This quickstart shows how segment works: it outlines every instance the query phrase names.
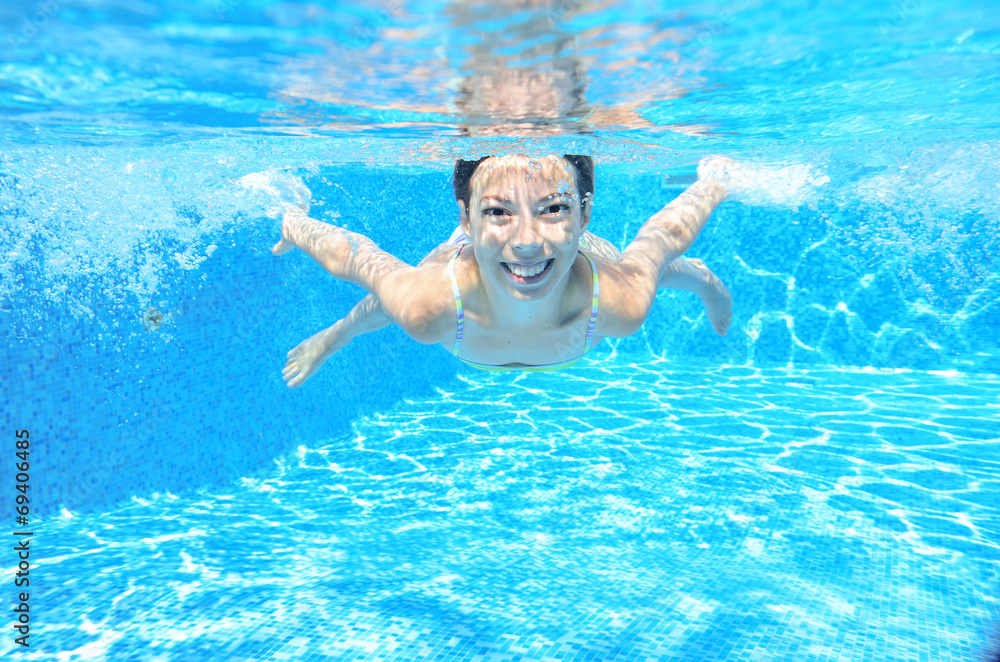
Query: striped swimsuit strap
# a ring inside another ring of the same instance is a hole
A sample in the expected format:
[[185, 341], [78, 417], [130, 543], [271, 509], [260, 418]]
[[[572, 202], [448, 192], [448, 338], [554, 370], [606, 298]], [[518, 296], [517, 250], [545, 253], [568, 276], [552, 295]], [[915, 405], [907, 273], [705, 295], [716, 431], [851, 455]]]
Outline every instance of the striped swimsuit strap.
[[[454, 346], [452, 352], [457, 358], [464, 333], [464, 311], [461, 296], [456, 277], [454, 264], [465, 244], [458, 248], [448, 265], [448, 271], [455, 301], [457, 317], [457, 331]], [[599, 296], [600, 291], [599, 276], [596, 264], [586, 253], [581, 253], [588, 261], [592, 267], [593, 281], [592, 306], [585, 346], [583, 355], [590, 351], [595, 331], [598, 314]], [[486, 365], [465, 361], [471, 366], [489, 369]], [[495, 369], [504, 369], [500, 366], [491, 366]], [[544, 368], [552, 366], [533, 366], [539, 368]], [[551, 364], [555, 366], [561, 366], [565, 364]]]
[[464, 330], [464, 312], [462, 300], [455, 273], [455, 262], [462, 250], [467, 244], [462, 243], [459, 247], [455, 254], [449, 262], [448, 266], [448, 270], [455, 302], [457, 314], [457, 332], [452, 354], [457, 357], [463, 336]]

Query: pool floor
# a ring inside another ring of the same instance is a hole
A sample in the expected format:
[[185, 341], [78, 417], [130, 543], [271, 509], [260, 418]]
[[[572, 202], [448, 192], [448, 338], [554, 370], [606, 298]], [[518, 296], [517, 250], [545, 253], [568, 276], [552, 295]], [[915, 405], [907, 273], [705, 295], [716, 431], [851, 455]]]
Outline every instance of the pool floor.
[[616, 360], [557, 373], [518, 376], [462, 373], [458, 383], [425, 401], [406, 401], [380, 415], [355, 421], [350, 433], [308, 443], [279, 461], [271, 475], [186, 496], [150, 495], [110, 512], [56, 516], [43, 523], [36, 542], [44, 551], [37, 602], [38, 640], [24, 660], [558, 660], [967, 661], [984, 654], [996, 634], [1000, 527], [1000, 379], [994, 376], [823, 369], [680, 369], [668, 362], [633, 366]]

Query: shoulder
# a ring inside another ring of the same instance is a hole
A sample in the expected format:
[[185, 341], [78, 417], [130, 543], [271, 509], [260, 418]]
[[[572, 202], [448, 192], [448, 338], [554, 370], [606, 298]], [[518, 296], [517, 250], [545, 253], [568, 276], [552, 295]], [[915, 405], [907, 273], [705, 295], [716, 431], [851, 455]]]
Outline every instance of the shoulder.
[[655, 299], [656, 283], [642, 267], [622, 260], [613, 261], [593, 256], [594, 262], [598, 269], [600, 286], [598, 322], [596, 332], [603, 336], [614, 337], [627, 337], [639, 330], [647, 317]]
[[456, 333], [456, 306], [447, 267], [449, 259], [430, 261], [394, 274], [392, 285], [381, 299], [386, 312], [411, 338], [423, 344], [434, 344], [446, 341]]

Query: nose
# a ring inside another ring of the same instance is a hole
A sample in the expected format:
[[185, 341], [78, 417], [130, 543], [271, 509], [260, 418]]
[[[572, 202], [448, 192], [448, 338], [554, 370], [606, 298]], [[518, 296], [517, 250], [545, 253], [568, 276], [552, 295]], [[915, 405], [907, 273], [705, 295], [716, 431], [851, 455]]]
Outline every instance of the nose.
[[532, 213], [520, 213], [517, 223], [511, 242], [512, 246], [517, 250], [528, 251], [539, 248], [542, 244], [542, 239], [538, 220], [534, 218]]

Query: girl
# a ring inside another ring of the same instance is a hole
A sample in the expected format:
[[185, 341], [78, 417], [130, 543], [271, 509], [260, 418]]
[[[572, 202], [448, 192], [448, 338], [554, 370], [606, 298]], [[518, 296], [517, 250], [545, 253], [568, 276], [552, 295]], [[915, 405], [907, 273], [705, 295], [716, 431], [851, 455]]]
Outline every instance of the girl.
[[289, 387], [299, 387], [323, 362], [357, 336], [396, 322], [414, 341], [439, 344], [472, 367], [490, 370], [556, 370], [573, 364], [605, 337], [624, 337], [636, 332], [647, 317], [659, 287], [695, 292], [705, 304], [709, 320], [717, 334], [726, 335], [731, 317], [731, 298], [724, 284], [700, 261], [681, 258], [700, 232], [712, 211], [728, 196], [724, 181], [710, 174], [723, 159], [703, 161], [698, 181], [646, 222], [623, 252], [587, 231], [593, 203], [593, 165], [590, 157], [570, 155], [534, 158], [512, 155], [456, 163], [454, 185], [461, 223], [450, 238], [413, 267], [382, 250], [366, 237], [307, 217], [301, 210], [289, 210], [283, 218], [281, 239], [272, 249], [275, 256], [300, 247], [335, 277], [363, 286], [370, 293], [343, 319], [292, 348], [282, 375]]

